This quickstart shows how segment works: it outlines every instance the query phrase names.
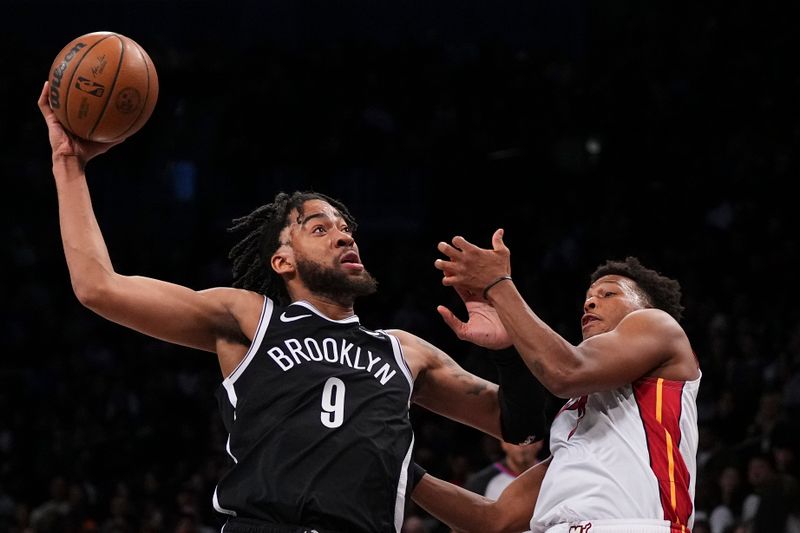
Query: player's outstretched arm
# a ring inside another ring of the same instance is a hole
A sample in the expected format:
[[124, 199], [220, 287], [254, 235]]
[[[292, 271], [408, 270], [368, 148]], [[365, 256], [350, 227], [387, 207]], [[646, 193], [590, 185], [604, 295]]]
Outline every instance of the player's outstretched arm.
[[524, 364], [517, 354], [507, 350], [493, 354], [500, 376], [500, 386], [466, 371], [442, 350], [422, 339], [405, 331], [393, 330], [393, 334], [399, 339], [408, 363], [417, 370], [412, 401], [443, 416], [468, 425], [502, 440], [516, 444], [537, 440], [546, 433], [543, 387], [530, 372], [525, 371]]
[[412, 492], [412, 499], [430, 514], [456, 531], [462, 533], [517, 533], [528, 530], [543, 479], [549, 465], [550, 458], [528, 469], [514, 480], [501, 494], [496, 502], [425, 473]]
[[500, 409], [497, 385], [466, 371], [444, 352], [435, 346], [412, 334], [401, 330], [393, 330], [389, 332], [397, 337], [403, 348], [404, 355], [411, 366], [417, 370], [412, 401], [432, 411], [480, 430], [501, 439]]
[[[459, 236], [452, 238], [452, 244], [441, 242], [437, 248], [448, 258], [435, 260], [435, 267], [443, 272], [442, 284], [475, 294], [481, 293], [493, 307], [518, 352], [537, 379], [557, 397], [570, 398], [601, 390], [610, 390], [630, 383], [656, 369], [664, 370], [669, 362], [691, 353], [685, 333], [677, 322], [665, 312], [657, 309], [640, 309], [629, 313], [612, 330], [592, 336], [576, 346], [572, 344], [542, 320], [528, 305], [510, 278], [510, 251], [503, 241], [503, 230], [499, 229], [492, 235], [492, 248], [480, 248]], [[681, 359], [688, 362], [673, 379], [684, 379], [683, 375], [692, 373], [693, 360], [690, 356]], [[610, 292], [608, 298], [616, 293]]]
[[212, 352], [216, 351], [218, 340], [243, 335], [232, 313], [240, 299], [251, 297], [249, 292], [232, 289], [216, 289], [200, 292], [176, 285], [143, 277], [119, 275], [114, 269], [93, 210], [84, 169], [88, 161], [118, 143], [99, 143], [86, 141], [70, 135], [61, 126], [48, 104], [48, 88], [46, 83], [37, 102], [47, 125], [52, 150], [53, 172], [57, 189], [61, 235], [73, 289], [80, 302], [105, 318], [152, 336], [175, 343]]

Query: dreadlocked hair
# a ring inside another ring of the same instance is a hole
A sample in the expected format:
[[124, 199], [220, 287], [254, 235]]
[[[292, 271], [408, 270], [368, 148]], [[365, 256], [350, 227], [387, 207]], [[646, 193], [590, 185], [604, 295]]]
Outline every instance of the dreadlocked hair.
[[626, 277], [634, 281], [647, 298], [650, 305], [655, 308], [665, 311], [678, 321], [682, 318], [684, 308], [681, 304], [681, 288], [678, 281], [664, 276], [654, 270], [644, 267], [636, 257], [629, 256], [623, 261], [608, 260], [597, 268], [591, 276], [591, 283], [606, 275], [618, 275]]
[[283, 279], [270, 267], [269, 260], [280, 245], [280, 234], [290, 223], [289, 217], [292, 211], [296, 209], [302, 218], [304, 203], [310, 200], [321, 200], [327, 202], [336, 209], [353, 231], [357, 228], [355, 221], [344, 204], [323, 194], [309, 191], [296, 191], [290, 194], [279, 192], [271, 203], [262, 206], [245, 216], [233, 219], [232, 224], [228, 231], [234, 233], [241, 233], [245, 235], [230, 251], [228, 256], [233, 262], [232, 269], [233, 279], [232, 286], [261, 293], [283, 305], [290, 303], [289, 295]]

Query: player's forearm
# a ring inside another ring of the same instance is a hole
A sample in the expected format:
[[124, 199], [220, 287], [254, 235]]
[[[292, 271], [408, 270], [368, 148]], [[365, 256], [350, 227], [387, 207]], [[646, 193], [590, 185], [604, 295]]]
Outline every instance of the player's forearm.
[[94, 214], [85, 175], [77, 158], [68, 156], [53, 159], [53, 171], [57, 188], [60, 226], [65, 255], [74, 292], [83, 303], [90, 301], [108, 277], [113, 274], [113, 267], [100, 229]]
[[563, 396], [569, 385], [570, 376], [581, 363], [581, 359], [577, 349], [546, 324], [531, 310], [512, 282], [503, 282], [492, 288], [488, 295], [490, 300], [513, 342], [516, 349], [528, 367], [542, 384], [556, 396]]
[[429, 410], [452, 420], [462, 423], [499, 439], [503, 439], [501, 427], [501, 414], [497, 385], [467, 373], [459, 369], [463, 378], [446, 383], [430, 383], [427, 375], [415, 383], [415, 392], [412, 401], [417, 404]]
[[426, 474], [422, 478], [416, 486], [412, 495], [412, 499], [430, 514], [456, 531], [467, 533], [472, 532], [489, 533], [497, 531], [498, 519], [492, 515], [492, 501], [484, 497], [452, 484]]

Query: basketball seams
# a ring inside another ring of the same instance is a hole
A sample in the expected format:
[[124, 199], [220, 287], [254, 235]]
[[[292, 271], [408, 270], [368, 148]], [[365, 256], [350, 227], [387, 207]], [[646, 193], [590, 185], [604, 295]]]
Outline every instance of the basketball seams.
[[147, 82], [147, 89], [145, 92], [144, 100], [137, 117], [131, 123], [127, 129], [126, 129], [118, 136], [114, 140], [124, 137], [127, 132], [134, 128], [139, 121], [146, 110], [149, 99], [151, 86], [151, 77], [150, 73], [151, 67], [151, 63], [148, 56], [140, 45], [131, 39], [130, 41], [140, 53], [144, 63]]
[[109, 103], [112, 97], [123, 63], [125, 55], [125, 41], [117, 34], [112, 34], [111, 36], [115, 37], [120, 41], [121, 49], [115, 74], [109, 88], [107, 97], [93, 127], [89, 131], [86, 138], [90, 138], [97, 128], [104, 116]]
[[[112, 33], [99, 39], [93, 44], [87, 48], [80, 58], [76, 58], [77, 60], [74, 66], [67, 85], [65, 85], [63, 110], [64, 108], [64, 118], [66, 122], [66, 126], [68, 130], [73, 131], [70, 122], [69, 98], [72, 91], [72, 84], [77, 73], [83, 61], [95, 47], [105, 40], [116, 35]], [[87, 137], [91, 135], [91, 130], [87, 136]], [[120, 57], [120, 65], [121, 63], [121, 55]]]
[[[51, 78], [59, 83], [60, 94], [51, 89], [49, 99], [56, 102], [55, 113], [65, 130], [78, 137], [97, 142], [117, 142], [137, 132], [149, 119], [158, 99], [159, 88], [157, 72], [152, 60], [142, 46], [132, 39], [116, 32], [94, 32], [75, 39], [62, 50], [51, 68]], [[84, 92], [92, 95], [87, 102]]]

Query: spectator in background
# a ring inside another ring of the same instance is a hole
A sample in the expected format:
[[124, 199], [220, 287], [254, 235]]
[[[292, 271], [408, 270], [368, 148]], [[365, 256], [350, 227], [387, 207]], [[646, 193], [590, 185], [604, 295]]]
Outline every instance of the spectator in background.
[[540, 441], [527, 445], [517, 445], [499, 441], [502, 452], [502, 457], [479, 471], [469, 476], [464, 484], [464, 488], [493, 500], [497, 499], [505, 488], [517, 477], [522, 473], [539, 462], [539, 453], [544, 447], [544, 441]]
[[424, 521], [421, 517], [414, 515], [409, 515], [404, 522], [400, 533], [428, 533], [428, 531]]
[[10, 494], [7, 493], [2, 483], [0, 483], [0, 531], [5, 531], [10, 530], [11, 526], [14, 522], [14, 517], [16, 505]]
[[49, 487], [50, 498], [33, 509], [30, 516], [31, 525], [35, 530], [50, 531], [57, 531], [64, 528], [65, 521], [70, 511], [70, 502], [68, 498], [68, 486], [67, 482], [63, 476], [56, 476], [51, 479]]
[[772, 447], [772, 443], [775, 436], [787, 433], [792, 429], [787, 426], [787, 422], [783, 409], [783, 399], [781, 391], [772, 389], [762, 392], [759, 398], [759, 405], [752, 424], [747, 428], [747, 438], [744, 444], [750, 453], [767, 453]]
[[499, 445], [502, 451], [501, 458], [470, 476], [464, 484], [464, 488], [492, 500], [497, 500], [508, 485], [526, 470], [540, 462], [540, 453], [544, 448], [544, 441], [540, 441], [527, 445], [516, 445], [500, 441]]
[[732, 464], [724, 467], [717, 477], [715, 491], [718, 496], [717, 501], [710, 513], [708, 523], [712, 533], [723, 533], [730, 527], [737, 523], [741, 516], [742, 504], [745, 494], [745, 489], [740, 470], [737, 466]]
[[789, 475], [780, 474], [776, 471], [772, 456], [766, 452], [752, 456], [748, 463], [747, 477], [751, 490], [744, 500], [742, 508], [742, 522], [750, 526], [752, 533], [769, 533], [773, 532], [800, 533], [800, 492], [797, 479]]
[[797, 458], [800, 438], [794, 432], [798, 431], [792, 427], [784, 427], [784, 431], [777, 433], [772, 441], [772, 445], [771, 452], [777, 473], [800, 479], [800, 465]]

